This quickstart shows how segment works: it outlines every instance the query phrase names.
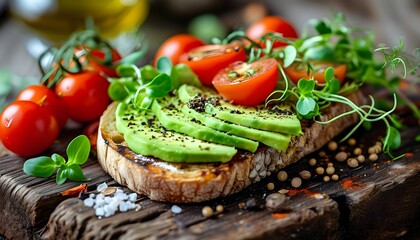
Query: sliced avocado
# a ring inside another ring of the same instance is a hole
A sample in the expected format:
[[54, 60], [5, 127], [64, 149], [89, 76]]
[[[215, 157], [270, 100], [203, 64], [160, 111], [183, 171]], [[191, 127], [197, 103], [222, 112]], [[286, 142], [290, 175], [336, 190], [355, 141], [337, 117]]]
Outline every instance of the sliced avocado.
[[233, 147], [206, 142], [189, 136], [165, 129], [157, 120], [155, 115], [150, 112], [140, 112], [133, 107], [133, 105], [122, 102], [118, 106], [116, 112], [116, 122], [117, 130], [124, 134], [125, 140], [130, 148], [135, 152], [145, 156], [152, 156], [168, 162], [229, 162], [238, 151]]
[[248, 107], [232, 104], [223, 100], [219, 97], [211, 90], [202, 90], [193, 86], [187, 85], [182, 85], [178, 91], [178, 95], [182, 102], [187, 103], [191, 101], [201, 102], [201, 106], [194, 106], [200, 108], [199, 111], [204, 109], [204, 111], [220, 119], [233, 123], [251, 128], [293, 135], [301, 135], [301, 125], [299, 120], [295, 114], [290, 109], [289, 105], [278, 106], [274, 109], [266, 109], [261, 106], [259, 107]]
[[258, 147], [258, 142], [253, 141], [248, 139], [232, 135], [207, 127], [196, 119], [187, 116], [177, 109], [173, 103], [175, 101], [179, 101], [179, 99], [175, 97], [164, 97], [155, 100], [152, 105], [152, 110], [156, 115], [160, 123], [167, 129], [186, 134], [192, 137], [213, 143], [217, 143], [244, 149], [251, 152], [255, 152]]
[[287, 134], [278, 133], [260, 130], [247, 127], [227, 122], [212, 116], [212, 115], [205, 112], [198, 112], [193, 109], [189, 108], [186, 104], [182, 103], [173, 103], [178, 105], [176, 107], [182, 111], [182, 113], [192, 118], [196, 119], [205, 125], [211, 128], [241, 137], [248, 138], [253, 140], [258, 141], [266, 145], [274, 148], [278, 150], [286, 150], [290, 142], [291, 136]]

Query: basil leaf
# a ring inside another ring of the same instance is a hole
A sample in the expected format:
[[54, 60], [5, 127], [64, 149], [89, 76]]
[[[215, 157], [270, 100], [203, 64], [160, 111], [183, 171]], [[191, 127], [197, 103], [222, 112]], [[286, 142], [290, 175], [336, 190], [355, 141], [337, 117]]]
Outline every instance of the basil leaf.
[[90, 142], [88, 138], [84, 135], [79, 135], [79, 136], [73, 139], [69, 144], [66, 151], [68, 159], [67, 165], [75, 164], [83, 164], [87, 161], [90, 151]]
[[66, 174], [67, 174], [66, 177], [71, 180], [74, 181], [85, 181], [86, 179], [80, 166], [76, 164], [72, 164], [67, 167]]
[[149, 97], [156, 98], [163, 97], [167, 95], [172, 89], [172, 81], [171, 77], [167, 74], [166, 73], [162, 73], [158, 75], [151, 81], [151, 82], [147, 84], [146, 92]]
[[163, 56], [164, 57], [160, 57], [157, 62], [157, 68], [159, 72], [165, 73], [169, 76], [172, 68], [172, 64], [171, 60], [167, 57]]
[[59, 185], [63, 184], [67, 179], [67, 167], [68, 166], [65, 165], [61, 166], [57, 172], [56, 177], [56, 183]]
[[176, 89], [180, 87], [181, 85], [186, 84], [195, 86], [199, 87], [202, 85], [198, 77], [197, 76], [187, 65], [183, 64], [177, 64], [172, 68], [171, 75], [170, 75], [172, 79], [173, 84], [172, 89]]
[[289, 45], [284, 48], [284, 68], [286, 68], [290, 66], [295, 60], [297, 55], [297, 51], [295, 47], [291, 45]]
[[55, 170], [57, 166], [53, 159], [49, 157], [43, 156], [35, 158], [32, 158], [26, 161], [25, 162], [23, 166], [23, 171], [27, 174], [36, 177], [50, 177], [53, 173]]
[[326, 46], [314, 46], [316, 47], [309, 48], [304, 54], [303, 59], [308, 60], [329, 61], [333, 61], [333, 63], [336, 59], [335, 58], [334, 52], [330, 47]]
[[51, 157], [53, 161], [54, 161], [57, 166], [60, 166], [66, 164], [66, 161], [61, 155], [54, 153]]

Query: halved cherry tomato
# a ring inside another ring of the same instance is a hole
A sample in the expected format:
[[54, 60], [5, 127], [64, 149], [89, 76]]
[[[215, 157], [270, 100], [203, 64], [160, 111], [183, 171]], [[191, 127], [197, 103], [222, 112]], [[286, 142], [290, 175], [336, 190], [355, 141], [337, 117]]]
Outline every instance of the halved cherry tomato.
[[182, 54], [186, 53], [192, 49], [205, 45], [203, 41], [196, 37], [192, 35], [188, 34], [177, 34], [167, 39], [159, 48], [154, 58], [153, 65], [156, 66], [157, 62], [160, 57], [165, 56], [171, 60], [174, 65], [179, 63], [179, 59]]
[[67, 106], [70, 118], [78, 122], [86, 122], [98, 119], [111, 101], [108, 95], [108, 90], [109, 82], [97, 71], [83, 71], [75, 74], [65, 74], [64, 78], [62, 79], [56, 84], [55, 91], [58, 96], [62, 97]]
[[69, 117], [68, 114], [66, 105], [62, 98], [57, 95], [53, 90], [43, 85], [31, 85], [22, 90], [18, 96], [17, 96], [16, 100], [25, 100], [34, 102], [40, 105], [45, 107], [52, 112], [56, 119], [61, 129], [64, 127]]
[[271, 92], [275, 89], [278, 78], [279, 71], [277, 66], [277, 62], [273, 57], [268, 59], [262, 59], [249, 64], [242, 62], [237, 62], [222, 70], [217, 73], [212, 82], [217, 91], [226, 99], [241, 105], [252, 106], [264, 102]]
[[233, 43], [225, 45], [206, 45], [201, 47], [195, 48], [180, 57], [180, 62], [185, 64], [191, 68], [193, 72], [197, 75], [202, 83], [206, 85], [211, 85], [214, 76], [222, 69], [228, 67], [232, 63], [238, 61], [246, 62], [246, 54], [244, 49], [242, 45], [234, 41]]
[[27, 157], [33, 156], [38, 154], [45, 150], [54, 142], [58, 135], [59, 131], [59, 126], [54, 116], [48, 109], [30, 101], [15, 101], [5, 108], [0, 118], [0, 138], [4, 146], [9, 150], [20, 156]]
[[325, 79], [324, 75], [325, 71], [328, 67], [334, 67], [334, 74], [341, 84], [344, 80], [347, 69], [347, 65], [343, 64], [328, 62], [314, 62], [309, 63], [313, 66], [313, 72], [308, 73], [308, 69], [307, 64], [303, 63], [294, 63], [290, 66], [284, 69], [285, 72], [292, 82], [296, 83], [302, 78], [309, 79], [313, 79], [319, 83], [325, 83]]
[[[247, 28], [246, 35], [254, 41], [259, 42], [260, 38], [267, 33], [272, 32], [280, 33], [286, 38], [297, 38], [298, 36], [297, 32], [291, 23], [280, 17], [274, 16], [268, 16], [254, 23]], [[274, 48], [287, 45], [285, 42], [276, 41], [272, 44]], [[265, 44], [260, 43], [263, 48]]]

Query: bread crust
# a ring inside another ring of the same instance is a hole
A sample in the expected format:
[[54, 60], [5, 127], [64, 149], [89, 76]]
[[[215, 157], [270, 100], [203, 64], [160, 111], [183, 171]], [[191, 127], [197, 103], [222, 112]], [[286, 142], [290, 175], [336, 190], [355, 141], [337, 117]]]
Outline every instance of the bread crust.
[[[254, 153], [240, 151], [229, 163], [170, 163], [151, 157], [142, 156], [131, 151], [124, 139], [123, 135], [116, 130], [115, 123], [115, 110], [118, 103], [112, 103], [101, 117], [99, 126], [97, 146], [98, 160], [103, 169], [120, 184], [126, 186], [137, 193], [146, 195], [153, 200], [182, 203], [195, 202], [200, 202], [226, 196], [235, 193], [256, 182], [297, 161], [306, 155], [317, 150], [344, 130], [358, 121], [357, 114], [348, 115], [328, 124], [321, 124], [310, 121], [302, 121], [302, 128], [303, 134], [299, 136], [293, 136], [287, 151], [279, 151], [270, 147], [262, 146]], [[324, 111], [321, 120], [325, 121], [350, 109], [339, 103], [333, 104]], [[359, 106], [363, 98], [360, 92], [356, 92], [347, 97]]]

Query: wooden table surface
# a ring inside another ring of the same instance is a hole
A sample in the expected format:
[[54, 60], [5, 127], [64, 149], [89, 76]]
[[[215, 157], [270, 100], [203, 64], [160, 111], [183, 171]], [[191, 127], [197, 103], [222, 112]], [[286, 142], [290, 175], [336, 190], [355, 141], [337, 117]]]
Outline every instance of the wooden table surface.
[[[366, 161], [360, 168], [351, 169], [345, 164], [335, 163], [340, 180], [326, 183], [308, 165], [308, 158], [319, 156], [317, 152], [286, 168], [290, 177], [305, 169], [312, 171], [312, 179], [304, 182], [301, 188], [295, 189], [290, 186], [290, 181], [280, 182], [273, 175], [230, 197], [197, 204], [178, 204], [182, 209], [181, 214], [174, 214], [171, 210], [173, 204], [152, 201], [145, 197], [139, 196], [137, 203], [142, 206], [142, 210], [116, 214], [110, 218], [98, 219], [91, 208], [85, 207], [82, 200], [76, 197], [63, 197], [61, 191], [80, 185], [70, 181], [62, 185], [55, 185], [55, 179], [32, 178], [21, 171], [25, 160], [9, 153], [0, 147], [0, 240], [2, 235], [7, 239], [275, 239], [420, 239], [420, 184], [420, 143], [413, 140], [415, 136], [420, 134], [420, 125], [406, 112], [400, 113], [408, 127], [402, 130], [403, 145], [394, 155], [409, 153], [397, 161], [392, 161], [389, 156], [382, 154], [377, 162]], [[17, 75], [39, 77], [36, 62], [26, 51], [25, 44], [30, 35], [21, 25], [7, 18], [0, 22], [0, 69], [7, 68]], [[281, 214], [274, 214], [266, 209], [259, 207], [267, 195], [281, 189], [288, 189], [288, 211]], [[98, 184], [105, 182], [118, 186], [101, 168], [93, 155], [82, 168], [89, 179], [89, 189], [93, 191]], [[361, 131], [356, 132], [357, 139], [367, 145], [375, 141], [384, 131], [380, 126], [369, 132]], [[63, 153], [64, 147], [73, 136], [80, 133], [80, 129], [64, 131], [60, 136], [59, 142], [49, 151]], [[207, 205], [213, 207], [220, 204], [224, 206], [224, 212], [211, 218], [204, 218], [201, 213], [202, 207]], [[275, 183], [275, 190], [269, 191], [265, 186], [270, 182]], [[240, 207], [246, 202], [252, 207], [246, 208]], [[320, 149], [328, 154], [335, 154], [325, 149]]]

